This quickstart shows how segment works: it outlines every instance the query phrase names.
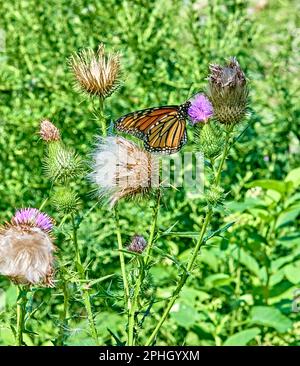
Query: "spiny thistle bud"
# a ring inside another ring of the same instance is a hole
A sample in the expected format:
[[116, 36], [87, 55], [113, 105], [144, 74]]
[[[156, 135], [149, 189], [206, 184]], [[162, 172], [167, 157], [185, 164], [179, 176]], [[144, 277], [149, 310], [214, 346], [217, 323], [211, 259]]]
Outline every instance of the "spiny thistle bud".
[[66, 187], [57, 187], [56, 189], [55, 187], [53, 194], [51, 198], [51, 202], [55, 209], [59, 212], [66, 214], [74, 213], [78, 211], [80, 205], [79, 204], [79, 199], [76, 193], [71, 190], [70, 188]]
[[43, 140], [47, 142], [51, 142], [60, 140], [60, 132], [58, 128], [50, 121], [46, 119], [44, 120], [42, 120], [40, 124], [40, 135]]
[[110, 136], [106, 138], [100, 138], [94, 157], [94, 161], [93, 172], [91, 176], [92, 181], [98, 185], [100, 196], [106, 198], [112, 207], [123, 197], [131, 198], [138, 195], [141, 196], [148, 194], [155, 188], [159, 186], [158, 177], [159, 167], [157, 163], [148, 152], [138, 146], [134, 143], [123, 138]]
[[214, 206], [223, 202], [224, 198], [224, 191], [221, 187], [216, 185], [211, 185], [207, 190], [205, 194], [205, 198], [208, 204]]
[[67, 148], [60, 142], [56, 142], [49, 145], [48, 152], [46, 157], [44, 161], [44, 167], [45, 173], [48, 178], [54, 182], [58, 181], [63, 183], [69, 180], [77, 177], [81, 174], [83, 169], [81, 160], [79, 156], [72, 150]]
[[127, 248], [128, 250], [129, 251], [137, 253], [142, 253], [146, 247], [147, 245], [147, 243], [143, 236], [138, 235], [134, 235], [131, 241], [131, 242]]
[[109, 54], [105, 54], [104, 45], [100, 43], [97, 53], [90, 49], [85, 49], [70, 57], [69, 63], [72, 71], [76, 79], [79, 89], [91, 95], [98, 96], [104, 99], [111, 95], [117, 88], [120, 84], [120, 57], [119, 53]]
[[53, 268], [53, 253], [55, 250], [52, 239], [50, 235], [53, 225], [51, 218], [47, 215], [34, 208], [26, 208], [17, 211], [9, 223], [3, 226], [0, 230], [0, 273], [7, 276], [17, 283], [24, 284], [42, 284], [48, 286], [52, 286]]
[[214, 159], [218, 157], [223, 150], [224, 145], [223, 132], [216, 124], [215, 122], [211, 121], [201, 126], [200, 132], [196, 134], [196, 138], [197, 148], [203, 153], [206, 158], [210, 159]]
[[188, 109], [188, 116], [189, 114], [191, 124], [194, 125], [200, 122], [202, 122], [206, 123], [211, 116], [212, 118], [213, 112], [213, 108], [208, 98], [203, 94], [197, 94], [194, 98], [190, 100], [190, 106]]
[[213, 106], [214, 116], [220, 123], [227, 124], [237, 124], [243, 119], [246, 113], [247, 105], [248, 91], [246, 83], [246, 79], [244, 74], [235, 58], [231, 58], [226, 66], [215, 65], [211, 65], [210, 68], [211, 73], [209, 77], [208, 96]]

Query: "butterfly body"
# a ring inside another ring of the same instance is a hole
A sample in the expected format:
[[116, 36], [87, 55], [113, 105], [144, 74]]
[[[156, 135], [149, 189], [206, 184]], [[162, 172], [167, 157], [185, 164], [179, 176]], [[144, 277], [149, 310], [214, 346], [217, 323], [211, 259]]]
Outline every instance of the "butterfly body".
[[177, 153], [187, 141], [186, 126], [186, 120], [188, 116], [187, 112], [190, 105], [190, 101], [178, 106], [174, 105], [150, 108], [130, 113], [120, 118], [114, 123], [117, 130], [133, 135], [143, 140], [146, 149], [150, 152], [168, 154]]

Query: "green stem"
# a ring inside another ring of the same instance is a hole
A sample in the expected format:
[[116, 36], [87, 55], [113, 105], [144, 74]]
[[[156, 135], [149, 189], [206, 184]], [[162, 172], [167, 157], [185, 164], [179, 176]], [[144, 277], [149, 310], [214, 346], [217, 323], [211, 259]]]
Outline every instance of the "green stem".
[[69, 310], [69, 297], [68, 286], [67, 281], [63, 280], [63, 287], [62, 287], [64, 299], [63, 310], [60, 319], [60, 324], [61, 322], [60, 328], [60, 332], [57, 343], [58, 346], [63, 346], [66, 338], [66, 331], [68, 327], [68, 320], [69, 314], [68, 316]]
[[25, 323], [26, 303], [27, 302], [26, 297], [26, 293], [24, 289], [20, 286], [18, 286], [18, 290], [17, 311], [17, 322], [16, 341], [16, 345], [19, 346], [24, 346], [23, 335]]
[[116, 231], [118, 245], [119, 257], [120, 264], [123, 283], [124, 289], [124, 296], [125, 304], [127, 304], [128, 311], [131, 307], [130, 296], [129, 288], [126, 271], [125, 258], [123, 250], [123, 246], [121, 233], [119, 221], [119, 216], [117, 207], [114, 208], [114, 212]]
[[234, 126], [231, 126], [226, 132], [225, 143], [223, 152], [215, 178], [215, 184], [217, 185], [220, 183], [221, 175], [225, 161], [228, 155], [231, 146], [229, 143], [229, 142], [231, 135], [232, 130]]
[[151, 257], [151, 253], [153, 248], [154, 238], [157, 221], [161, 195], [160, 190], [158, 190], [156, 202], [153, 208], [152, 222], [151, 224], [149, 237], [145, 255], [144, 261], [139, 270], [139, 275], [135, 286], [132, 303], [132, 306], [129, 312], [128, 333], [128, 345], [130, 346], [134, 345], [134, 336], [135, 320], [135, 316], [137, 308], [138, 300], [140, 292], [144, 277], [144, 269], [148, 264]]
[[[97, 332], [94, 320], [94, 317], [91, 304], [89, 292], [87, 288], [82, 288], [82, 294], [84, 303], [87, 313], [90, 330], [91, 335], [97, 345], [99, 345], [99, 341]], [[77, 269], [78, 274], [81, 280], [85, 280], [85, 273], [84, 269], [82, 265], [79, 249], [77, 235], [77, 227], [75, 223], [74, 215], [71, 216], [71, 217], [73, 232], [73, 241], [75, 248], [76, 267]]]
[[101, 125], [102, 132], [102, 136], [105, 137], [107, 136], [107, 132], [106, 119], [104, 115], [104, 99], [100, 97], [99, 100], [99, 105], [100, 103], [99, 110], [99, 118]]
[[45, 207], [48, 202], [49, 198], [48, 197], [45, 199], [44, 200], [39, 208], [39, 212], [40, 211]]
[[155, 204], [153, 208], [152, 222], [151, 224], [149, 237], [146, 249], [145, 256], [145, 265], [147, 265], [151, 257], [151, 253], [153, 248], [154, 239], [155, 231], [157, 223], [159, 208], [160, 207], [161, 193], [159, 189], [158, 189], [157, 193], [156, 200]]
[[[144, 345], [148, 346], [152, 344], [161, 327], [165, 321], [168, 316], [171, 309], [178, 298], [182, 289], [186, 282], [190, 274], [193, 269], [195, 261], [197, 257], [201, 247], [205, 242], [203, 240], [207, 229], [210, 223], [213, 211], [213, 207], [209, 207], [209, 208], [202, 226], [193, 254], [190, 259], [167, 305], [157, 325]], [[219, 165], [217, 172], [214, 178], [214, 184], [219, 184], [224, 164], [229, 152], [230, 148], [230, 144], [229, 144], [231, 132], [232, 132], [233, 126], [232, 126], [227, 129], [226, 133], [225, 144], [222, 156]]]
[[180, 294], [181, 290], [185, 284], [190, 274], [191, 269], [192, 269], [198, 253], [203, 243], [203, 239], [207, 228], [210, 222], [211, 217], [212, 213], [212, 209], [210, 208], [207, 214], [200, 233], [199, 238], [196, 245], [192, 256], [189, 261], [187, 266], [176, 288], [173, 293], [171, 298], [168, 303], [166, 308], [159, 322], [145, 344], [147, 346], [151, 345], [156, 336], [167, 317], [170, 311]]

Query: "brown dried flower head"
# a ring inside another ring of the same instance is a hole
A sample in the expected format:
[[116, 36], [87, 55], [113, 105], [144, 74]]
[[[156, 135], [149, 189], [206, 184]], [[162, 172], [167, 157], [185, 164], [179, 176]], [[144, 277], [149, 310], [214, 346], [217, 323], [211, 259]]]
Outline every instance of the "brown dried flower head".
[[100, 44], [96, 53], [91, 49], [85, 49], [70, 57], [69, 63], [72, 71], [76, 79], [76, 83], [79, 89], [91, 95], [98, 96], [103, 99], [109, 96], [117, 89], [120, 84], [121, 69], [120, 66], [120, 54], [116, 53], [106, 54], [105, 51], [104, 45]]
[[50, 232], [52, 225], [51, 218], [35, 209], [30, 209], [18, 210], [16, 214], [12, 219], [10, 223], [8, 223], [0, 229], [0, 273], [9, 277], [12, 281], [22, 284], [39, 284], [51, 287], [53, 286], [53, 264], [54, 260], [53, 255], [55, 248]]
[[137, 253], [142, 253], [145, 249], [147, 247], [147, 243], [144, 237], [140, 235], [134, 235], [131, 241], [131, 242], [127, 248], [128, 250], [129, 251]]
[[226, 66], [216, 65], [211, 65], [209, 79], [208, 96], [213, 106], [214, 116], [219, 122], [226, 124], [235, 124], [241, 121], [245, 117], [247, 106], [248, 92], [245, 75], [236, 59], [235, 58], [231, 58]]
[[93, 172], [91, 175], [92, 180], [98, 185], [100, 196], [106, 198], [112, 207], [123, 197], [131, 197], [148, 194], [154, 188], [159, 187], [159, 167], [157, 161], [146, 151], [134, 143], [121, 137], [112, 136], [105, 138], [100, 138], [94, 156], [94, 161]]
[[43, 140], [47, 142], [57, 141], [60, 140], [60, 132], [58, 128], [49, 120], [47, 119], [45, 119], [41, 121], [40, 126], [40, 135]]

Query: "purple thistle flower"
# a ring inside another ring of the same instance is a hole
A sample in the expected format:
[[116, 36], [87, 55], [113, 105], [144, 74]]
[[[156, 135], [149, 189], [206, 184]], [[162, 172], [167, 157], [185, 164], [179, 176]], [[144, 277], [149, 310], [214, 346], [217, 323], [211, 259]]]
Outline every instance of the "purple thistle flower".
[[142, 253], [146, 247], [147, 245], [147, 243], [143, 236], [139, 235], [134, 235], [131, 242], [127, 248], [129, 251], [137, 253]]
[[15, 214], [12, 219], [12, 223], [17, 226], [26, 225], [33, 226], [37, 227], [46, 232], [50, 232], [53, 227], [53, 222], [51, 218], [46, 214], [42, 212], [35, 208], [25, 208], [23, 209], [17, 210]]
[[191, 100], [191, 104], [188, 110], [188, 114], [191, 119], [191, 122], [193, 125], [200, 122], [204, 122], [205, 123], [213, 114], [213, 109], [212, 105], [207, 97], [203, 94], [198, 94]]

